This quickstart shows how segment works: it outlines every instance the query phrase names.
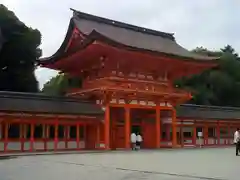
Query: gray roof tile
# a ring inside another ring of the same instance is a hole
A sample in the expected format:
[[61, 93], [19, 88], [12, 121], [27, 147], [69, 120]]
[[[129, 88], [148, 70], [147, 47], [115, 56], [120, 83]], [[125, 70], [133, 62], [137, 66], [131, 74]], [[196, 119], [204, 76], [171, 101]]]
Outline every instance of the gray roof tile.
[[177, 109], [177, 116], [183, 118], [191, 119], [206, 120], [210, 119], [212, 120], [216, 120], [220, 119], [225, 120], [240, 120], [240, 108], [229, 107], [211, 106], [196, 105], [188, 104], [182, 104], [184, 105], [180, 105]]
[[84, 102], [74, 98], [52, 97], [40, 94], [27, 93], [5, 92], [0, 92], [0, 111], [22, 112], [27, 113], [41, 113], [56, 114], [79, 115], [90, 115], [94, 116], [103, 115], [104, 112], [102, 111], [101, 107], [95, 104], [88, 102]]
[[139, 27], [124, 23], [112, 20], [91, 15], [77, 11], [75, 11], [74, 16], [74, 21], [79, 30], [84, 34], [89, 35], [94, 30], [106, 37], [113, 40], [117, 42], [131, 47], [158, 52], [167, 53], [165, 54], [175, 55], [187, 58], [202, 60], [213, 60], [213, 57], [202, 56], [191, 52], [182, 47], [178, 44], [176, 42], [173, 36], [173, 34], [156, 31], [145, 28]]
[[40, 59], [39, 63], [41, 64], [52, 63], [60, 59], [61, 55], [66, 56], [69, 54], [63, 51], [64, 50], [73, 30], [73, 25], [75, 25], [82, 33], [86, 35], [86, 38], [94, 32], [94, 31], [111, 41], [122, 45], [131, 48], [135, 50], [159, 53], [172, 56], [177, 56], [187, 60], [188, 59], [198, 60], [205, 61], [209, 61], [218, 59], [218, 57], [213, 57], [203, 56], [189, 51], [181, 46], [176, 42], [174, 37], [172, 33], [167, 33], [132, 25], [117, 21], [96, 16], [74, 10], [74, 14], [70, 21], [68, 31], [64, 41], [59, 49], [55, 54], [50, 57]]

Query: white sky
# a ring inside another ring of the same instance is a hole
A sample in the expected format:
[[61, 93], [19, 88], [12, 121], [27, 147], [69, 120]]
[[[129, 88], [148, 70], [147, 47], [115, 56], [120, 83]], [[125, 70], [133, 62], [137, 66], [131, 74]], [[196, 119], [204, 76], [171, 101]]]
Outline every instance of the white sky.
[[[240, 28], [240, 0], [202, 0], [200, 1], [192, 0], [123, 0], [119, 1], [113, 0], [0, 0], [0, 3], [2, 3], [15, 13], [26, 25], [40, 30], [42, 37], [42, 43], [41, 47], [43, 51], [43, 56], [50, 56], [59, 48], [65, 36], [70, 18], [73, 15], [69, 8], [73, 8], [80, 11], [121, 21], [162, 31], [175, 33], [176, 41], [187, 49], [192, 49], [198, 46], [203, 46], [210, 49], [218, 49], [228, 44], [232, 45], [239, 53], [240, 49], [240, 40], [239, 36]], [[40, 87], [52, 77], [56, 75], [56, 71], [40, 68], [36, 70], [36, 76], [40, 83]]]

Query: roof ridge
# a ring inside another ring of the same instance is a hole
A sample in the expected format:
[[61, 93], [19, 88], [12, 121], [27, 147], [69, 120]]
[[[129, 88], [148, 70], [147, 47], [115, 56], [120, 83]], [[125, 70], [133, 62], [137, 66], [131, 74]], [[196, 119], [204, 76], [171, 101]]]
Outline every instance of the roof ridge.
[[73, 16], [75, 16], [83, 19], [95, 21], [102, 23], [103, 23], [114, 26], [131, 30], [138, 32], [145, 33], [145, 34], [149, 34], [157, 36], [161, 36], [161, 37], [169, 39], [175, 41], [174, 33], [170, 33], [154, 30], [138, 26], [129, 24], [127, 23], [122, 22], [110, 19], [93, 15], [86, 13], [70, 8], [73, 12]]
[[62, 96], [52, 96], [41, 93], [36, 93], [20, 92], [4, 91], [0, 91], [0, 98], [9, 98], [26, 99], [32, 99], [49, 100], [56, 101], [71, 102], [69, 101], [73, 102], [86, 103], [86, 104], [90, 103], [91, 104], [92, 102], [84, 100], [78, 99], [78, 98]]

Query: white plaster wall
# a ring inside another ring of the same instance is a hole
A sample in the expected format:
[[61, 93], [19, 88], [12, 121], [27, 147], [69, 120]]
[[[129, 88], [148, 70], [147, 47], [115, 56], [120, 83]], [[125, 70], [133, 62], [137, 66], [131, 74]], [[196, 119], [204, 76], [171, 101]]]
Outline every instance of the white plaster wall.
[[129, 103], [132, 104], [137, 104], [137, 100], [133, 100]]
[[119, 102], [119, 104], [125, 104], [125, 103], [124, 99], [120, 99]]
[[[75, 141], [68, 141], [67, 144], [69, 149], [76, 149], [77, 147], [77, 142]], [[57, 145], [57, 149], [65, 149], [65, 141], [59, 141]], [[54, 148], [54, 141], [50, 142], [47, 142], [47, 149], [53, 150]], [[85, 148], [85, 143], [84, 141], [80, 141], [79, 144], [79, 148]]]
[[116, 99], [112, 99], [111, 102], [112, 103], [116, 103], [118, 101]]
[[199, 144], [203, 145], [203, 141], [204, 143], [203, 139], [196, 139], [196, 145], [201, 145]]
[[[21, 151], [21, 142], [9, 142], [7, 146], [7, 150], [16, 150]], [[34, 142], [33, 145], [33, 151], [36, 150], [44, 150], [44, 142]], [[77, 143], [75, 141], [71, 141], [69, 142], [68, 143], [68, 148], [75, 149], [77, 148]], [[54, 150], [54, 141], [51, 141], [47, 142], [47, 149], [50, 150]], [[26, 142], [25, 141], [23, 146], [25, 151], [29, 151], [30, 149], [30, 141]], [[59, 141], [57, 147], [59, 149], [65, 149], [65, 142], [63, 141]], [[84, 147], [85, 149], [85, 143], [84, 141], [80, 141], [79, 143], [79, 147], [83, 149]], [[4, 142], [0, 142], [0, 151], [3, 151], [4, 149]]]
[[209, 145], [213, 145], [215, 143], [215, 139], [213, 138], [208, 138], [207, 142], [208, 142]]
[[224, 144], [225, 141], [226, 140], [221, 138], [220, 140], [220, 144]]
[[24, 145], [24, 150], [28, 151], [29, 149], [30, 151], [30, 142], [25, 142]]
[[165, 142], [161, 141], [160, 145], [161, 144], [162, 145], [166, 145], [171, 146], [172, 144], [172, 142], [171, 141]]
[[4, 143], [2, 142], [0, 142], [0, 151], [4, 151]]
[[173, 106], [168, 102], [167, 101], [166, 106], [171, 107]]
[[33, 150], [44, 150], [44, 142], [34, 142], [33, 145]]
[[52, 150], [54, 149], [54, 142], [52, 141], [48, 141], [47, 144], [47, 149]]
[[99, 146], [101, 148], [105, 148], [105, 144], [104, 143], [100, 143]]
[[71, 149], [76, 149], [77, 148], [77, 144], [76, 141], [69, 141], [68, 144], [68, 148]]
[[9, 142], [7, 145], [7, 149], [10, 150], [21, 150], [21, 143], [19, 142]]
[[139, 101], [139, 104], [141, 105], [145, 105], [148, 104], [144, 101]]
[[65, 149], [65, 142], [63, 141], [59, 141], [57, 144], [57, 149]]
[[184, 147], [195, 147], [195, 145], [191, 144], [184, 144]]
[[151, 106], [156, 106], [156, 104], [152, 101], [148, 101], [147, 104]]
[[190, 139], [186, 140], [184, 140], [184, 143], [188, 144], [192, 143], [192, 140]]
[[79, 143], [79, 147], [83, 149], [84, 147], [85, 149], [85, 141], [80, 141]]
[[158, 105], [163, 106], [172, 107], [172, 105], [168, 102], [162, 102]]

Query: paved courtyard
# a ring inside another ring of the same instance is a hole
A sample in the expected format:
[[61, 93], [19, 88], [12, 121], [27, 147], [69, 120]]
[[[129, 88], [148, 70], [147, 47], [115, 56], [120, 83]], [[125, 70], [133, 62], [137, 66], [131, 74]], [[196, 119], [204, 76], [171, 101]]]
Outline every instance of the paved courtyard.
[[147, 179], [152, 180], [202, 180], [220, 180], [224, 179], [235, 180], [239, 180], [240, 174], [240, 156], [236, 157], [234, 153], [234, 148], [227, 148], [217, 149], [214, 148], [210, 149], [196, 149], [174, 150], [167, 150], [151, 151], [145, 150], [137, 152], [114, 152], [100, 153], [78, 154], [28, 156], [15, 158], [12, 159], [0, 160], [0, 180], [52, 180], [132, 180]]

